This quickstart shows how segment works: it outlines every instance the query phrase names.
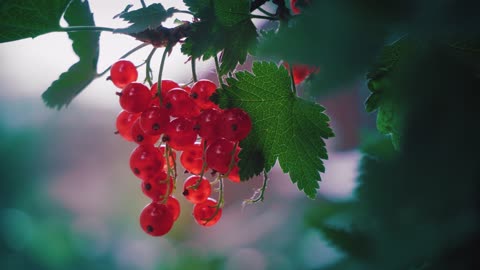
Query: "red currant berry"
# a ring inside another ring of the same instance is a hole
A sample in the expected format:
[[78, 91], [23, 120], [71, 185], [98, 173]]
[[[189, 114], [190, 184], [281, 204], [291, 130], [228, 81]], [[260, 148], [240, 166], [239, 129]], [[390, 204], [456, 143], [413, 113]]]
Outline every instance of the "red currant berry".
[[133, 139], [133, 141], [139, 144], [146, 144], [150, 145], [154, 144], [159, 140], [160, 136], [161, 135], [148, 135], [148, 134], [144, 132], [140, 125], [140, 118], [135, 121], [135, 122], [132, 127], [131, 131], [131, 135]]
[[220, 122], [222, 119], [222, 113], [220, 110], [213, 108], [207, 109], [201, 112], [201, 113], [197, 118], [195, 125], [195, 129], [198, 133], [200, 137], [206, 140], [211, 141], [216, 139], [220, 137], [219, 126]]
[[207, 200], [211, 193], [211, 185], [209, 181], [205, 178], [201, 178], [194, 175], [187, 178], [184, 183], [184, 189], [183, 194], [187, 200], [193, 203], [199, 203], [203, 202]]
[[[175, 82], [171, 80], [165, 79], [166, 80], [162, 80], [162, 90], [161, 88], [162, 99], [164, 99], [166, 95], [166, 93], [172, 89], [177, 88], [179, 88], [179, 85]], [[157, 101], [158, 99], [158, 94], [157, 96], [158, 91], [157, 86], [158, 88], [158, 83], [154, 83], [156, 84], [153, 84], [150, 90], [153, 97], [157, 97]]]
[[184, 117], [188, 118], [200, 115], [200, 109], [190, 97], [188, 93], [184, 90], [180, 88], [174, 88], [167, 93], [163, 102], [164, 106], [169, 112], [170, 116], [177, 117]]
[[251, 119], [248, 114], [244, 111], [238, 108], [226, 109], [228, 110], [223, 111], [221, 124], [220, 129], [222, 136], [227, 139], [233, 141], [239, 141], [247, 137], [252, 127]]
[[183, 89], [188, 93], [190, 94], [191, 92], [191, 87], [187, 85], [185, 85], [181, 87]]
[[163, 140], [167, 142], [173, 149], [178, 150], [185, 150], [188, 146], [193, 145], [197, 137], [196, 133], [193, 128], [194, 125], [192, 121], [186, 118], [176, 118], [168, 124]]
[[130, 167], [133, 173], [138, 177], [143, 180], [151, 178], [162, 172], [163, 172], [164, 163], [164, 159], [161, 155], [160, 150], [152, 145], [140, 145], [132, 151], [130, 158]]
[[116, 127], [119, 134], [127, 141], [133, 141], [133, 139], [131, 135], [131, 130], [134, 123], [140, 115], [138, 114], [130, 113], [126, 111], [123, 111], [118, 114], [116, 121]]
[[239, 169], [238, 165], [235, 165], [229, 173], [227, 178], [233, 182], [239, 183], [241, 182], [239, 174]]
[[138, 77], [138, 73], [136, 68], [134, 64], [132, 62], [125, 60], [120, 60], [113, 64], [110, 70], [110, 78], [114, 85], [121, 89], [123, 88], [130, 83], [136, 81]]
[[173, 214], [173, 218], [175, 222], [178, 218], [180, 214], [180, 204], [178, 200], [172, 195], [168, 198], [166, 205], [168, 205], [167, 206]]
[[[193, 174], [200, 174], [202, 170], [203, 164], [203, 148], [201, 144], [200, 143], [196, 143], [186, 148], [182, 153], [180, 157], [180, 160], [183, 167], [188, 171]], [[209, 168], [205, 168], [204, 171], [205, 171]]]
[[173, 180], [170, 176], [167, 181], [167, 175], [165, 172], [161, 172], [156, 176], [146, 180], [142, 182], [141, 187], [143, 193], [154, 201], [159, 201], [164, 200], [165, 196], [169, 196], [173, 191], [174, 187]]
[[148, 234], [152, 236], [160, 236], [164, 235], [170, 231], [173, 226], [174, 220], [172, 211], [165, 205], [157, 202], [152, 202], [143, 209], [140, 215], [140, 224], [143, 230]]
[[222, 208], [218, 208], [217, 201], [209, 197], [207, 200], [201, 203], [195, 205], [193, 211], [193, 215], [196, 222], [200, 225], [207, 227], [215, 225], [218, 222], [222, 215]]
[[166, 127], [170, 120], [168, 113], [164, 108], [156, 107], [150, 107], [143, 112], [140, 118], [140, 125], [142, 129], [146, 134], [151, 135], [159, 135], [165, 132]]
[[217, 107], [217, 105], [210, 100], [210, 98], [217, 88], [215, 84], [212, 81], [208, 80], [198, 80], [192, 87], [190, 95], [197, 105], [202, 109], [207, 109]]
[[296, 5], [297, 0], [291, 0], [290, 2], [290, 6], [293, 14], [297, 15], [297, 14], [301, 13], [301, 11]]
[[121, 93], [119, 93], [120, 97], [119, 101], [122, 108], [127, 111], [133, 113], [138, 113], [142, 112], [147, 109], [150, 105], [152, 100], [149, 90], [145, 85], [138, 83], [130, 83], [123, 89]]
[[209, 167], [221, 173], [227, 173], [231, 160], [232, 156], [232, 152], [234, 148], [234, 143], [224, 138], [221, 138], [216, 140], [209, 145], [206, 150], [206, 160]]
[[[314, 66], [299, 64], [294, 64], [296, 65], [292, 65], [293, 73], [293, 77], [295, 85], [297, 85], [301, 83], [308, 77], [313, 73], [318, 73], [320, 69]], [[288, 69], [289, 69], [289, 64], [286, 62], [284, 62], [284, 66]]]

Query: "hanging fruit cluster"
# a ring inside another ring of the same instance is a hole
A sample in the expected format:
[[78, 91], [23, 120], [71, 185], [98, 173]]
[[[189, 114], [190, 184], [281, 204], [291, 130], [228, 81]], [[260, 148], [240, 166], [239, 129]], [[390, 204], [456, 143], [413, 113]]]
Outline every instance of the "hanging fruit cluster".
[[[215, 84], [208, 80], [199, 80], [190, 87], [186, 85], [182, 87], [172, 80], [161, 80], [160, 88], [156, 82], [150, 89], [142, 83], [135, 82], [138, 77], [137, 69], [130, 61], [121, 60], [112, 65], [109, 79], [122, 91], [117, 93], [122, 110], [116, 120], [117, 133], [126, 140], [139, 144], [130, 155], [130, 167], [134, 175], [140, 179], [142, 192], [153, 200], [140, 213], [140, 225], [145, 232], [153, 236], [162, 236], [169, 232], [180, 213], [180, 204], [172, 194], [177, 188], [177, 153], [180, 153], [180, 163], [192, 175], [185, 180], [182, 189], [182, 193], [186, 200], [194, 204], [193, 215], [196, 222], [203, 226], [213, 226], [221, 217], [224, 200], [223, 195], [223, 179], [228, 179], [234, 182], [240, 182], [238, 163], [240, 149], [237, 143], [249, 135], [252, 125], [249, 115], [241, 109], [236, 108], [221, 110], [210, 98], [217, 88]], [[218, 185], [218, 199], [211, 198], [213, 185]], [[204, 175], [209, 169], [215, 177], [214, 181], [209, 181]]]

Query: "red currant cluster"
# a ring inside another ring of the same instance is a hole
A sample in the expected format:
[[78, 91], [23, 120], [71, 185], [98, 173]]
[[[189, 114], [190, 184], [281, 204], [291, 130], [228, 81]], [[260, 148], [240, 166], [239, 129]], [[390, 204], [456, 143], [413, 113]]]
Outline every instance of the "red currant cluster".
[[[176, 151], [181, 151], [180, 161], [184, 168], [193, 175], [185, 180], [182, 193], [186, 199], [194, 204], [193, 215], [196, 222], [203, 226], [211, 226], [217, 223], [222, 214], [223, 198], [223, 177], [235, 182], [240, 182], [238, 163], [239, 142], [249, 134], [252, 125], [249, 115], [239, 108], [221, 110], [210, 98], [217, 88], [215, 84], [208, 80], [200, 80], [194, 83], [191, 88], [187, 86], [180, 87], [176, 82], [162, 79], [159, 93], [156, 82], [150, 89], [143, 84], [136, 82], [138, 75], [136, 68], [130, 61], [120, 60], [111, 67], [110, 80], [123, 91], [118, 93], [120, 104], [123, 110], [118, 116], [116, 122], [117, 131], [124, 139], [139, 144], [130, 155], [130, 167], [135, 176], [142, 180], [141, 186], [143, 193], [153, 200], [142, 211], [140, 217], [140, 225], [145, 232], [153, 236], [160, 236], [169, 232], [180, 213], [180, 204], [172, 194], [176, 187], [177, 172], [176, 167]], [[218, 183], [219, 190], [218, 200], [211, 198], [212, 185]], [[210, 169], [216, 177], [212, 183], [203, 175]]]

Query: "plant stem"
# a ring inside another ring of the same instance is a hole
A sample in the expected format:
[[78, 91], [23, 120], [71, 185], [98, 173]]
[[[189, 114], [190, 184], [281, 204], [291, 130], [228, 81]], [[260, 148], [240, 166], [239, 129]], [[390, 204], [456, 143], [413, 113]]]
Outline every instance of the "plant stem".
[[279, 20], [279, 18], [267, 16], [257, 15], [252, 14], [248, 17], [255, 19], [259, 19], [274, 20]]
[[147, 81], [148, 82], [151, 87], [152, 85], [152, 78], [151, 80], [152, 74], [152, 70], [150, 65], [151, 59], [153, 56], [157, 48], [153, 48], [148, 56], [146, 60], [146, 76], [145, 81]]
[[67, 27], [62, 27], [54, 31], [57, 32], [67, 32], [86, 31], [102, 31], [113, 32], [116, 30], [113, 28], [104, 27], [92, 26], [71, 26]]
[[261, 6], [267, 2], [269, 0], [254, 0], [251, 4], [250, 12], [251, 11], [253, 11]]
[[293, 64], [291, 64], [290, 66], [289, 64], [289, 69], [290, 73], [291, 81], [293, 92], [296, 96], [297, 90], [296, 92], [296, 88], [293, 72]]
[[196, 67], [195, 63], [195, 59], [193, 56], [191, 59], [191, 65], [192, 71], [193, 81], [196, 82], [197, 82]]
[[181, 13], [188, 14], [194, 16], [194, 14], [192, 12], [184, 10], [175, 10], [174, 13]]
[[[135, 47], [120, 57], [119, 59], [125, 58], [132, 54], [133, 53], [149, 45], [151, 45], [147, 43], [143, 43]], [[100, 77], [104, 75], [111, 69], [112, 65], [110, 65], [107, 69], [100, 73], [96, 75], [96, 77]]]
[[275, 17], [275, 14], [271, 13], [260, 7], [256, 8], [261, 12], [268, 16]]
[[219, 83], [223, 88], [223, 83], [222, 78], [220, 74], [220, 67], [217, 55], [215, 53], [214, 57], [215, 65], [218, 78]]
[[161, 83], [163, 71], [165, 60], [167, 56], [168, 51], [170, 50], [170, 46], [166, 46], [163, 54], [162, 57], [159, 71], [157, 85], [157, 94], [159, 98], [161, 106], [163, 103], [161, 92], [161, 87], [162, 83]]
[[250, 199], [246, 200], [242, 203], [242, 204], [244, 208], [246, 204], [251, 204], [259, 202], [264, 200], [264, 197], [265, 191], [267, 187], [267, 183], [269, 179], [268, 177], [268, 173], [264, 170], [263, 175], [264, 176], [263, 183], [261, 188], [256, 190]]
[[143, 8], [146, 8], [146, 4], [145, 4], [144, 0], [140, 0], [141, 4]]

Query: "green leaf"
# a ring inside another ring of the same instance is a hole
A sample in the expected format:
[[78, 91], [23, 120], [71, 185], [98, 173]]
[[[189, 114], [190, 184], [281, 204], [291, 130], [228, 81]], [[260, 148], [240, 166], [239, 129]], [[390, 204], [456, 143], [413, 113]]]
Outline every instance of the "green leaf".
[[214, 4], [215, 14], [218, 19], [219, 23], [225, 26], [230, 27], [235, 25], [241, 22], [249, 19], [250, 13], [250, 0], [214, 0]]
[[[59, 109], [69, 104], [73, 99], [77, 95], [96, 78], [96, 72], [99, 50], [99, 38], [100, 34], [97, 32], [70, 32], [68, 34], [72, 42], [73, 49], [80, 59], [77, 63], [70, 67], [68, 71], [63, 73], [42, 95], [42, 97], [47, 106]], [[79, 0], [73, 0], [69, 6], [65, 14], [65, 19], [70, 26], [83, 25], [94, 25], [93, 15], [90, 11], [89, 5], [87, 1], [83, 2]]]
[[62, 15], [70, 0], [2, 0], [0, 3], [0, 30], [0, 43], [23, 39], [26, 38], [33, 38], [46, 33], [59, 29], [59, 22]]
[[131, 11], [125, 11], [117, 16], [133, 24], [128, 27], [121, 29], [116, 29], [115, 32], [126, 33], [128, 34], [141, 32], [147, 29], [154, 29], [160, 26], [162, 22], [171, 17], [177, 9], [170, 8], [166, 11], [162, 4], [156, 3], [157, 4], [152, 4], [147, 7]]
[[249, 114], [253, 123], [251, 134], [240, 143], [241, 148], [239, 165], [241, 179], [245, 180], [265, 170], [269, 171], [278, 159], [280, 166], [285, 173], [289, 173], [292, 181], [311, 198], [315, 198], [316, 191], [319, 187], [320, 173], [325, 171], [322, 159], [328, 158], [324, 140], [334, 135], [328, 124], [329, 119], [324, 113], [324, 108], [314, 103], [298, 98], [292, 91], [290, 77], [287, 71], [283, 66], [279, 67], [274, 63], [262, 62], [254, 62], [252, 72], [235, 72], [235, 78], [227, 78], [228, 86], [218, 90], [218, 98], [221, 108], [232, 107], [242, 108]]
[[194, 13], [197, 18], [201, 18], [203, 19], [209, 17], [213, 8], [213, 0], [184, 0], [185, 5], [186, 5], [191, 12]]
[[220, 71], [221, 75], [226, 74], [230, 71], [235, 69], [238, 63], [243, 64], [245, 61], [249, 52], [252, 53], [256, 44], [257, 33], [255, 26], [250, 19], [239, 23], [227, 31], [228, 35], [225, 40], [229, 42], [224, 45], [223, 53], [221, 59]]
[[346, 253], [350, 256], [358, 258], [366, 258], [370, 257], [372, 252], [371, 247], [370, 241], [365, 233], [355, 230], [348, 230], [330, 225], [326, 224], [322, 224], [318, 226], [318, 227], [328, 242], [340, 250]]

